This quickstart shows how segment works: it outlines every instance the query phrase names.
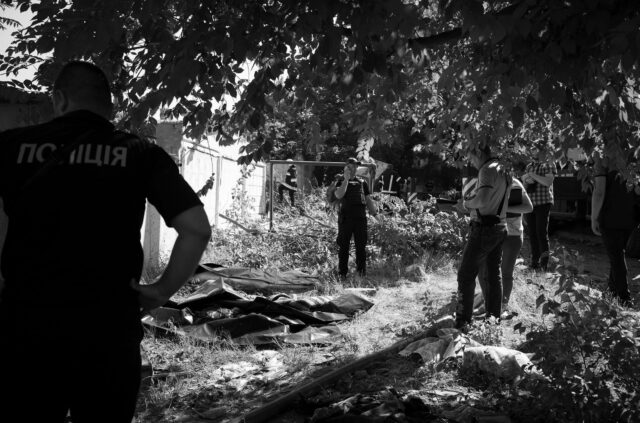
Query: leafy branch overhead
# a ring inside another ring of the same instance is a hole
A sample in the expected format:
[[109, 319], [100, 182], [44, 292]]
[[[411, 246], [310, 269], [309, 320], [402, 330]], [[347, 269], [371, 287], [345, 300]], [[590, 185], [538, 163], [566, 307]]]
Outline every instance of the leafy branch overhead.
[[[188, 136], [199, 138], [211, 124], [230, 140], [241, 134], [254, 141], [250, 159], [258, 159], [271, 151], [258, 140], [273, 143], [264, 127], [285, 109], [290, 113], [310, 107], [321, 90], [342, 98], [341, 119], [355, 130], [382, 141], [393, 138], [393, 126], [409, 123], [430, 150], [444, 153], [485, 142], [526, 154], [533, 139], [547, 138], [550, 151], [559, 157], [569, 148], [581, 146], [588, 153], [609, 157], [614, 164], [626, 163], [626, 154], [638, 149], [638, 118], [640, 111], [638, 60], [640, 52], [640, 14], [635, 0], [515, 0], [511, 1], [443, 0], [439, 1], [397, 0], [344, 2], [339, 0], [207, 1], [164, 0], [63, 1], [0, 0], [0, 4], [11, 5], [34, 13], [30, 26], [16, 32], [16, 40], [0, 61], [0, 71], [12, 74], [32, 64], [39, 64], [35, 84], [47, 88], [60, 63], [73, 58], [90, 58], [106, 69], [113, 78], [122, 124], [136, 128], [161, 107], [170, 117], [183, 119]], [[313, 128], [313, 116], [300, 116], [301, 124]], [[322, 131], [311, 131], [315, 143], [322, 142]]]

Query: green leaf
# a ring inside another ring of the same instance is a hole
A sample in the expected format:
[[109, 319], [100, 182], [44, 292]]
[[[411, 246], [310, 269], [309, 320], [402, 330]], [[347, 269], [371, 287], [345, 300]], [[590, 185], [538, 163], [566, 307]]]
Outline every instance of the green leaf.
[[537, 297], [536, 302], [536, 308], [539, 308], [544, 302], [545, 304], [546, 298], [544, 294], [543, 294], [541, 294], [541, 295]]
[[513, 326], [513, 329], [517, 331], [521, 334], [525, 332], [527, 329], [521, 321]]
[[624, 54], [622, 58], [621, 63], [623, 68], [626, 72], [631, 73], [633, 69], [633, 67], [636, 62], [636, 56], [632, 50], [628, 49]]
[[576, 44], [574, 40], [569, 38], [562, 40], [562, 48], [568, 55], [572, 55], [576, 54]]
[[237, 98], [237, 92], [233, 84], [229, 83], [226, 84], [226, 89], [229, 94], [230, 95], [235, 98], [236, 96]]
[[248, 124], [250, 128], [254, 129], [258, 129], [260, 126], [262, 116], [261, 115], [258, 111], [254, 111], [251, 115], [248, 120]]
[[537, 112], [538, 110], [538, 104], [536, 100], [533, 96], [529, 95], [528, 95], [526, 99], [526, 105], [528, 110], [533, 112]]
[[492, 31], [493, 37], [492, 39], [493, 43], [498, 43], [504, 39], [506, 35], [506, 31], [503, 25], [499, 21], [495, 21], [492, 27]]
[[607, 86], [606, 91], [607, 91], [610, 104], [614, 107], [617, 108], [621, 105], [620, 104], [619, 98], [616, 92], [612, 86]]
[[372, 73], [374, 69], [375, 63], [375, 58], [373, 53], [369, 51], [365, 51], [362, 63], [362, 68], [365, 72]]
[[621, 34], [614, 37], [611, 42], [612, 52], [615, 54], [622, 54], [626, 51], [629, 46], [629, 43], [626, 36], [622, 34]]
[[558, 44], [554, 42], [550, 42], [547, 47], [546, 50], [547, 53], [552, 60], [558, 63], [562, 61], [563, 56], [562, 54], [562, 50]]
[[524, 112], [520, 106], [516, 106], [511, 109], [511, 119], [513, 123], [514, 129], [519, 127], [523, 124], [524, 118]]
[[386, 72], [387, 68], [387, 64], [385, 55], [382, 53], [376, 53], [374, 59], [374, 67], [376, 72], [380, 75], [384, 75]]

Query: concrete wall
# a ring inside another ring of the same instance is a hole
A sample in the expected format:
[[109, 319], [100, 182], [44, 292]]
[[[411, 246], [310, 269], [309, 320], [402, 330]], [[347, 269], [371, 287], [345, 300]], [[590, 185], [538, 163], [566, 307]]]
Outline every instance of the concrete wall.
[[[247, 202], [247, 218], [259, 218], [260, 205], [264, 200], [265, 165], [258, 164], [240, 186], [238, 184], [242, 176], [242, 167], [237, 164], [239, 153], [239, 145], [221, 146], [211, 136], [199, 143], [183, 138], [181, 123], [162, 122], [157, 125], [156, 133], [157, 143], [176, 159], [183, 177], [196, 192], [202, 189], [208, 179], [215, 173], [213, 186], [201, 198], [212, 226], [223, 228], [233, 225], [218, 215], [227, 213], [233, 206], [233, 196], [238, 186], [246, 192]], [[175, 231], [167, 226], [153, 206], [148, 205], [141, 236], [145, 254], [145, 266], [151, 274], [167, 262], [177, 235]]]

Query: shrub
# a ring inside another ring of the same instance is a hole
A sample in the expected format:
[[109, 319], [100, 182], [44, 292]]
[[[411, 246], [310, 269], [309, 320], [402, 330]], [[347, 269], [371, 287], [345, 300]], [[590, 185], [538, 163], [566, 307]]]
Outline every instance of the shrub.
[[369, 237], [371, 244], [379, 248], [379, 259], [398, 259], [405, 263], [411, 263], [423, 256], [425, 251], [457, 254], [462, 250], [468, 226], [467, 218], [459, 216], [455, 213], [441, 212], [437, 210], [435, 200], [413, 202], [410, 209], [400, 199], [381, 194], [377, 194], [382, 211], [390, 214], [370, 226]]
[[585, 292], [580, 286], [589, 282], [586, 276], [578, 272], [579, 254], [560, 249], [553, 255], [561, 258], [556, 281], [558, 288], [552, 295], [541, 294], [536, 303], [542, 314], [549, 317], [549, 324], [530, 328], [516, 325], [515, 329], [527, 332], [526, 352], [533, 352], [538, 366], [549, 376], [549, 381], [536, 381], [520, 387], [529, 390], [531, 400], [522, 405], [522, 396], [515, 405], [524, 421], [535, 421], [622, 422], [640, 421], [640, 355], [638, 345], [638, 320], [635, 314], [625, 311], [605, 296]]
[[[310, 273], [330, 271], [337, 265], [337, 212], [326, 205], [323, 190], [318, 189], [300, 198], [295, 208], [274, 203], [274, 232], [262, 231], [257, 236], [235, 227], [228, 229], [214, 231], [212, 248], [217, 263], [232, 266], [290, 269], [296, 268]], [[387, 213], [379, 219], [369, 219], [369, 239], [367, 251], [369, 263], [396, 263], [409, 264], [421, 258], [427, 253], [459, 253], [463, 246], [468, 220], [453, 213], [439, 212], [433, 202], [413, 202], [411, 210], [400, 198], [376, 194], [382, 214]], [[250, 227], [264, 226], [265, 222], [256, 221], [250, 222], [245, 219], [241, 222]], [[236, 216], [241, 215], [230, 210], [229, 215]]]

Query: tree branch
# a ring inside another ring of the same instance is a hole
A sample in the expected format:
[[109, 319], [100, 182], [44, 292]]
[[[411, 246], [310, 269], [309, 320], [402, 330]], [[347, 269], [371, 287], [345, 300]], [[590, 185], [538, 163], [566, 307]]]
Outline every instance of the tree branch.
[[[454, 29], [442, 32], [441, 33], [426, 37], [420, 37], [409, 39], [408, 44], [410, 48], [431, 48], [457, 40], [463, 36], [462, 28], [459, 27]], [[508, 15], [514, 12], [516, 9], [522, 2], [520, 1], [505, 7], [493, 15], [496, 17]]]

